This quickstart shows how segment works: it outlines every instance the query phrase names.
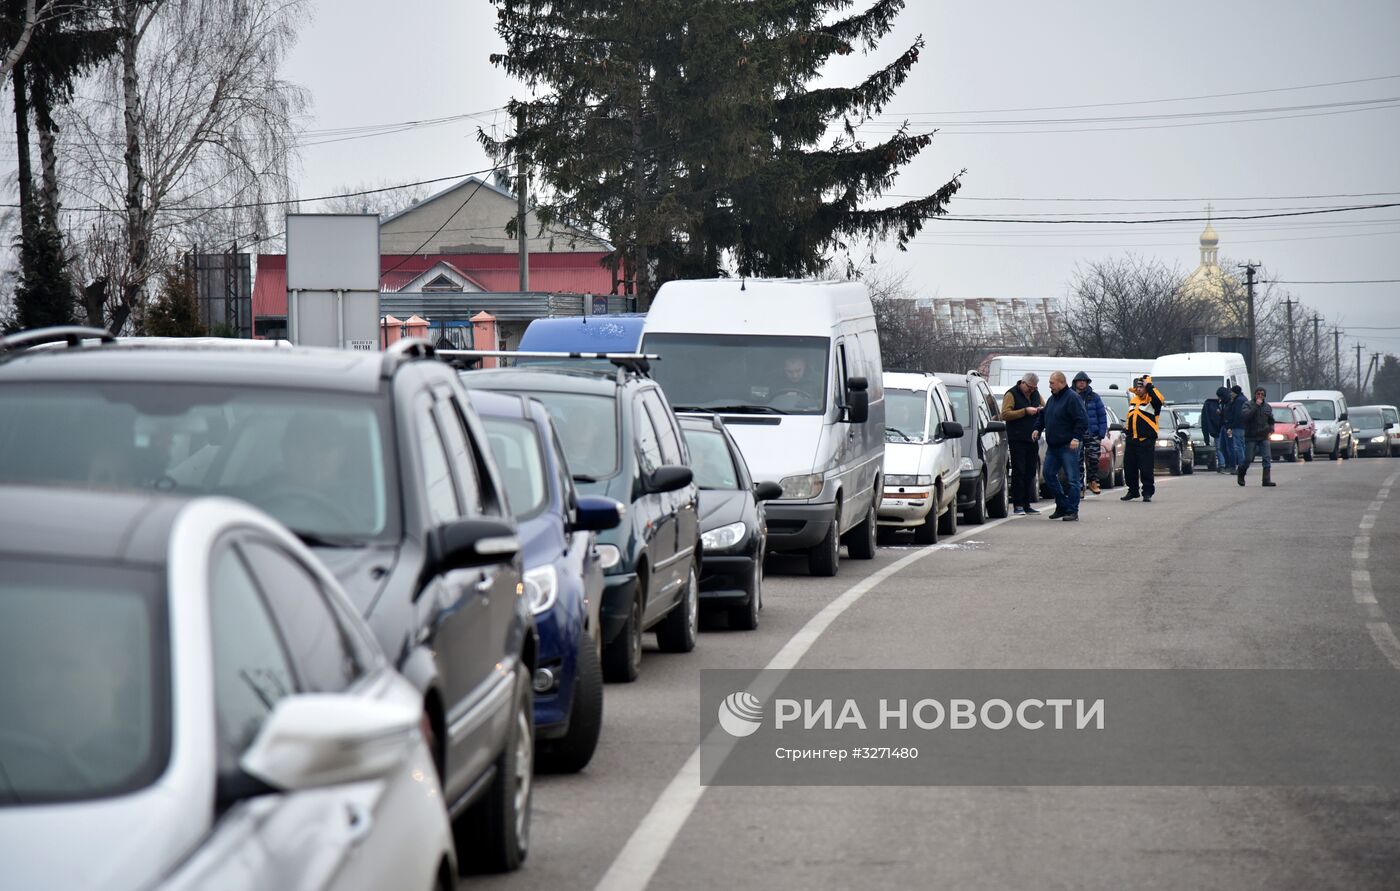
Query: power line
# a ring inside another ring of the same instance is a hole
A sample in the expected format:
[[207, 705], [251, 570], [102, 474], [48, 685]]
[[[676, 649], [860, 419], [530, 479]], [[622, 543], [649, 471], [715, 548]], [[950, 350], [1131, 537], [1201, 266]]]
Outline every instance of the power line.
[[[969, 126], [1013, 126], [1110, 123], [1137, 121], [1174, 121], [1193, 118], [1219, 118], [1235, 116], [1330, 110], [1352, 107], [1361, 108], [1400, 102], [1400, 95], [1366, 99], [1342, 100], [1329, 102], [1300, 104], [1296, 105], [1201, 111], [1188, 111], [1133, 115], [1111, 115], [1091, 117], [1045, 118], [1031, 118], [1000, 120], [955, 120], [935, 122], [921, 120], [913, 121], [920, 124], [937, 123], [946, 127]], [[935, 116], [933, 112], [922, 115], [915, 113], [905, 119]], [[886, 126], [893, 125], [894, 121], [877, 121]]]
[[1268, 283], [1289, 284], [1370, 284], [1393, 283], [1400, 283], [1400, 279], [1375, 279], [1371, 280], [1272, 280]]
[[[1102, 198], [1074, 197], [1057, 197], [973, 196], [957, 195], [954, 200], [982, 201], [1029, 202], [1136, 203], [1195, 203], [1241, 201], [1318, 200], [1348, 198], [1386, 197], [1400, 195], [1400, 190], [1379, 192], [1322, 194], [1314, 195], [1211, 197], [1181, 197], [1135, 198], [1110, 197]], [[888, 197], [911, 198], [927, 197], [919, 194], [885, 193]]]
[[[420, 253], [466, 206], [476, 195], [485, 184], [485, 180], [480, 180], [459, 207], [444, 220], [442, 224], [410, 254], [405, 256], [391, 268], [381, 272], [381, 277], [397, 270], [405, 264], [411, 257]], [[493, 173], [498, 170], [503, 169], [508, 165], [502, 164], [492, 168], [489, 172]], [[524, 225], [523, 219], [520, 224]]]
[[1087, 221], [1062, 219], [1042, 219], [975, 217], [948, 215], [930, 217], [928, 221], [953, 222], [1018, 223], [1023, 224], [1056, 225], [1072, 224], [1083, 225], [1088, 221], [1096, 225], [1134, 225], [1168, 223], [1246, 220], [1295, 217], [1400, 207], [1400, 202], [1308, 210], [1246, 215], [1231, 215], [1204, 217], [1182, 217], [1151, 219], [1112, 219]]

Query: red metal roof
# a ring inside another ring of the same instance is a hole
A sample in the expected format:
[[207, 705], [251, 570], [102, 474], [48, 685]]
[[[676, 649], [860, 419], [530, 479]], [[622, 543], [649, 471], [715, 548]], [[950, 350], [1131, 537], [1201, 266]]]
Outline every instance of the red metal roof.
[[[440, 262], [446, 262], [488, 292], [514, 292], [518, 290], [518, 262], [515, 253], [479, 253], [471, 254], [383, 255], [381, 259], [381, 291], [394, 292]], [[607, 252], [555, 252], [530, 254], [530, 288], [531, 292], [598, 294], [610, 294], [613, 290], [612, 272], [600, 263]], [[270, 316], [281, 317], [286, 316], [286, 256], [278, 254], [259, 254], [253, 294], [254, 318]]]

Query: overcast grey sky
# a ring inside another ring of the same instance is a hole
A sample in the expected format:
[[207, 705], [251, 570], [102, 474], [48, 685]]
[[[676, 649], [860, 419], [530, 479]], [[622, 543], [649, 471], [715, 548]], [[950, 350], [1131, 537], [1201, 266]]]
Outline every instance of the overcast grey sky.
[[[1357, 0], [1328, 4], [1297, 0], [1054, 3], [911, 0], [896, 30], [873, 57], [849, 56], [830, 69], [835, 80], [855, 80], [923, 34], [928, 50], [889, 111], [942, 127], [933, 144], [899, 181], [899, 195], [931, 190], [961, 168], [968, 172], [951, 212], [967, 216], [1112, 211], [1130, 219], [1157, 210], [1168, 216], [1200, 216], [1209, 198], [1218, 216], [1313, 206], [1400, 201], [1400, 1]], [[286, 74], [312, 91], [311, 131], [446, 116], [498, 108], [518, 87], [490, 64], [488, 55], [501, 47], [487, 0], [320, 0], [314, 22], [304, 32]], [[907, 252], [881, 251], [926, 294], [952, 297], [1062, 296], [1075, 265], [1134, 251], [1191, 269], [1197, 264], [1200, 223], [1131, 226], [934, 222]], [[1382, 210], [1275, 220], [1218, 221], [1222, 258], [1263, 260], [1281, 279], [1400, 279], [1400, 207]], [[351, 183], [426, 179], [490, 166], [474, 140], [475, 122], [459, 122], [331, 143], [313, 132], [306, 138], [300, 194], [325, 194]], [[1347, 326], [1371, 349], [1400, 352], [1400, 285], [1289, 285], [1304, 300]], [[1185, 117], [1181, 114], [1280, 108], [1240, 124], [1237, 116]], [[1398, 194], [1356, 199], [1259, 200], [1372, 191]], [[1391, 98], [1377, 107], [1295, 108]], [[1051, 198], [1135, 198], [1113, 203], [1057, 202]], [[1385, 79], [1301, 90], [1283, 88], [1370, 78]], [[1267, 90], [1246, 95], [1164, 102], [1154, 100]], [[478, 118], [486, 126], [506, 124], [498, 111]], [[1397, 326], [1395, 331], [1362, 331], [1361, 326]], [[1054, 124], [992, 124], [1047, 119]], [[869, 128], [872, 140], [888, 126]]]

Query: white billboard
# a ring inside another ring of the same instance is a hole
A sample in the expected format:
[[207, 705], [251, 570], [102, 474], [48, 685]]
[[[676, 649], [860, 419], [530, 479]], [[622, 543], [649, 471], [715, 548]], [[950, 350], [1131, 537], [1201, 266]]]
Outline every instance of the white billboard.
[[376, 214], [288, 214], [286, 218], [288, 307], [288, 337], [294, 344], [365, 350], [378, 350], [380, 343], [379, 321], [380, 269], [379, 220]]

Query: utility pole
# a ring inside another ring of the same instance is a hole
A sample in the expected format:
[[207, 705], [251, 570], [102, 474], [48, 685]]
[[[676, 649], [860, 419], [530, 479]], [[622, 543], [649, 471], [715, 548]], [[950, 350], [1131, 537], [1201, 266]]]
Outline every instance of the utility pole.
[[1357, 397], [1358, 403], [1364, 401], [1364, 386], [1361, 374], [1361, 361], [1362, 345], [1358, 342], [1355, 347], [1356, 353], [1356, 378], [1358, 386]]
[[1293, 321], [1293, 306], [1294, 302], [1290, 295], [1285, 302], [1287, 317], [1287, 324], [1289, 359], [1289, 389], [1296, 389], [1298, 385], [1296, 366], [1295, 343]]
[[1312, 319], [1313, 327], [1313, 342], [1314, 352], [1311, 378], [1309, 382], [1309, 388], [1316, 388], [1321, 374], [1319, 335], [1320, 316], [1315, 312]]
[[517, 117], [516, 135], [517, 139], [517, 230], [519, 277], [519, 291], [529, 292], [529, 267], [528, 232], [527, 225], [529, 184], [527, 162], [524, 152], [519, 143], [525, 127], [525, 115], [522, 110]]
[[1249, 341], [1248, 353], [1245, 358], [1247, 367], [1251, 380], [1258, 380], [1256, 361], [1257, 352], [1255, 343], [1256, 331], [1255, 308], [1255, 275], [1259, 264], [1249, 262], [1238, 267], [1246, 270], [1247, 306], [1248, 319], [1247, 328], [1247, 334]]
[[1341, 333], [1339, 329], [1334, 327], [1334, 385], [1339, 389], [1342, 385], [1342, 381], [1340, 369], [1340, 339]]

